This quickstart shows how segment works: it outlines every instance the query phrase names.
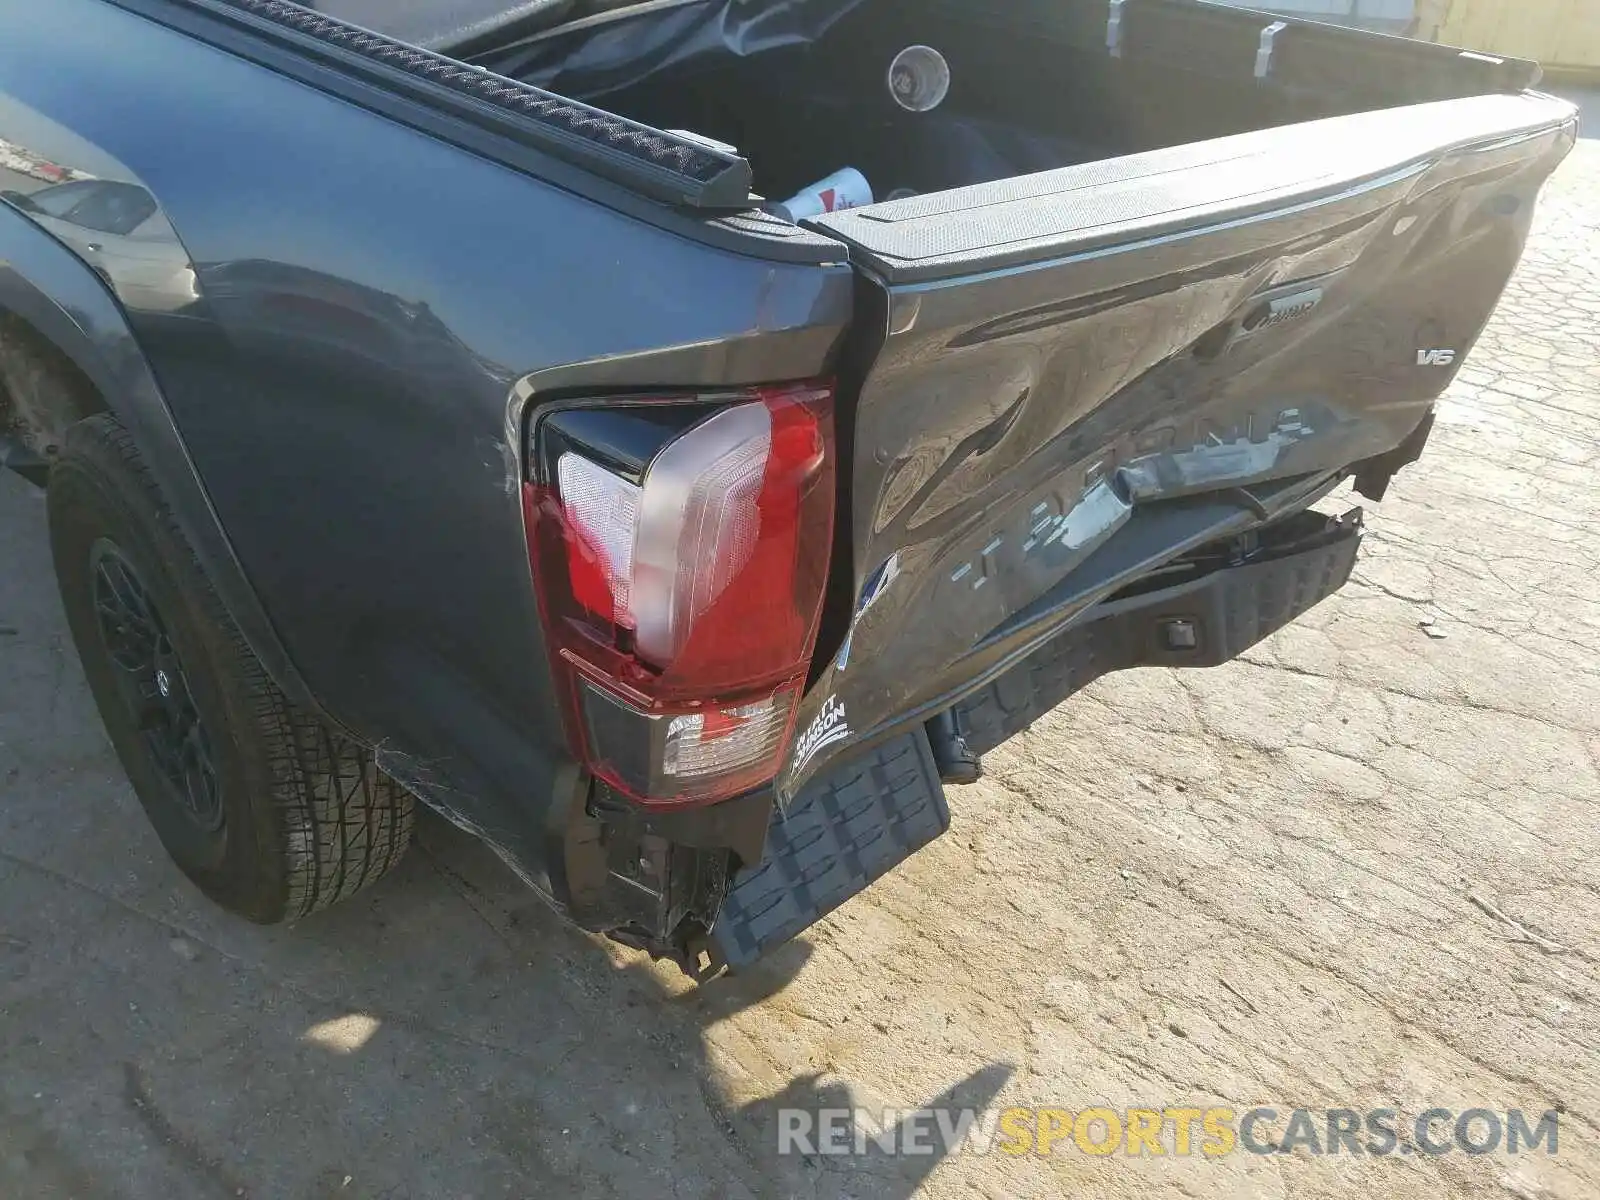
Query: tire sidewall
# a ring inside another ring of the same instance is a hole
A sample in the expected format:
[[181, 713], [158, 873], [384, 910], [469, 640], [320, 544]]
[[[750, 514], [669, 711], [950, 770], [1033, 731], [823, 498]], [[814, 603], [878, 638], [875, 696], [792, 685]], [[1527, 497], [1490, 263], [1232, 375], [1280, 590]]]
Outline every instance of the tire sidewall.
[[[282, 920], [288, 894], [281, 831], [273, 805], [259, 801], [273, 795], [273, 780], [251, 702], [229, 683], [239, 671], [233, 644], [208, 610], [221, 607], [140, 470], [125, 460], [108, 429], [98, 419], [72, 431], [51, 475], [48, 497], [52, 549], [64, 610], [106, 731], [159, 838], [180, 869], [212, 899], [256, 921]], [[91, 563], [94, 547], [102, 538], [112, 543], [136, 571], [163, 620], [216, 757], [224, 824], [219, 834], [206, 836], [182, 813], [147, 749], [123, 700], [95, 610]]]

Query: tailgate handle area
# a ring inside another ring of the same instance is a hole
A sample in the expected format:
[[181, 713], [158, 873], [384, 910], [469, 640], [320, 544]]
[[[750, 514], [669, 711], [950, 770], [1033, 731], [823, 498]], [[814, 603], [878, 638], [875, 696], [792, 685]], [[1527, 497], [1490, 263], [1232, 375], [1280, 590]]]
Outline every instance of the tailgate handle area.
[[1327, 291], [1321, 283], [1297, 285], [1256, 301], [1239, 322], [1239, 337], [1248, 336], [1295, 322], [1308, 317], [1323, 302]]
[[1238, 312], [1200, 337], [1193, 345], [1193, 354], [1203, 361], [1214, 361], [1237, 343], [1250, 337], [1301, 322], [1312, 316], [1327, 298], [1338, 272], [1277, 287], [1252, 296]]

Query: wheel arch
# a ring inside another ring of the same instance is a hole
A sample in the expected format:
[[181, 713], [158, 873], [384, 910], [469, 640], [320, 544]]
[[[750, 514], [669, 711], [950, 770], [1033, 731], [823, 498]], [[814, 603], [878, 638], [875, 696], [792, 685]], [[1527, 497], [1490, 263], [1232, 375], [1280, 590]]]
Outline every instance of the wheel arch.
[[[53, 403], [75, 421], [100, 412], [110, 413], [129, 432], [162, 494], [248, 645], [282, 690], [296, 703], [342, 730], [343, 724], [327, 713], [294, 664], [235, 553], [196, 470], [153, 371], [122, 308], [103, 281], [87, 264], [20, 214], [0, 204], [0, 335], [63, 390]], [[47, 460], [21, 472], [43, 482]]]
[[53, 341], [44, 336], [34, 324], [13, 311], [0, 306], [0, 428], [8, 424], [28, 440], [29, 448], [46, 457], [59, 445], [61, 430], [80, 419], [108, 410], [104, 395], [83, 370]]

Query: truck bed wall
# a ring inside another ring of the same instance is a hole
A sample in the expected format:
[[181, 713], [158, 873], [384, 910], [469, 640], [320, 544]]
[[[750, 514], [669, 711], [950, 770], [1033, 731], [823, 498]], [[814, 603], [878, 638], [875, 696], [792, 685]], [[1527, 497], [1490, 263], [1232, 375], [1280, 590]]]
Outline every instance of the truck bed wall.
[[[1117, 32], [1109, 29], [1105, 3], [1029, 0], [997, 7], [933, 0], [913, 6], [878, 0], [803, 0], [783, 7], [783, 22], [747, 14], [729, 0], [710, 0], [587, 22], [481, 58], [484, 65], [661, 128], [691, 129], [735, 146], [752, 162], [759, 191], [780, 197], [845, 165], [864, 170], [880, 196], [902, 185], [924, 192], [1321, 118], [1496, 90], [1491, 74], [1439, 48], [1347, 30], [1298, 26], [1282, 48], [1291, 72], [1262, 71], [1261, 37], [1274, 21], [1266, 14], [1164, 0], [1127, 0]], [[907, 114], [892, 101], [886, 75], [896, 53], [911, 44], [931, 44], [950, 61], [950, 95], [933, 114]]]

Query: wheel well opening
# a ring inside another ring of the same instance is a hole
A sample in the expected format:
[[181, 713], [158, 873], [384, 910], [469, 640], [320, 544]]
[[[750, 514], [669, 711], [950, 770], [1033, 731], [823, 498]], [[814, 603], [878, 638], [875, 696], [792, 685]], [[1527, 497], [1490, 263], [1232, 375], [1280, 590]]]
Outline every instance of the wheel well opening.
[[109, 410], [108, 403], [87, 375], [57, 346], [16, 313], [0, 310], [0, 443], [10, 443], [13, 450], [47, 463], [57, 452], [67, 429], [82, 419]]

